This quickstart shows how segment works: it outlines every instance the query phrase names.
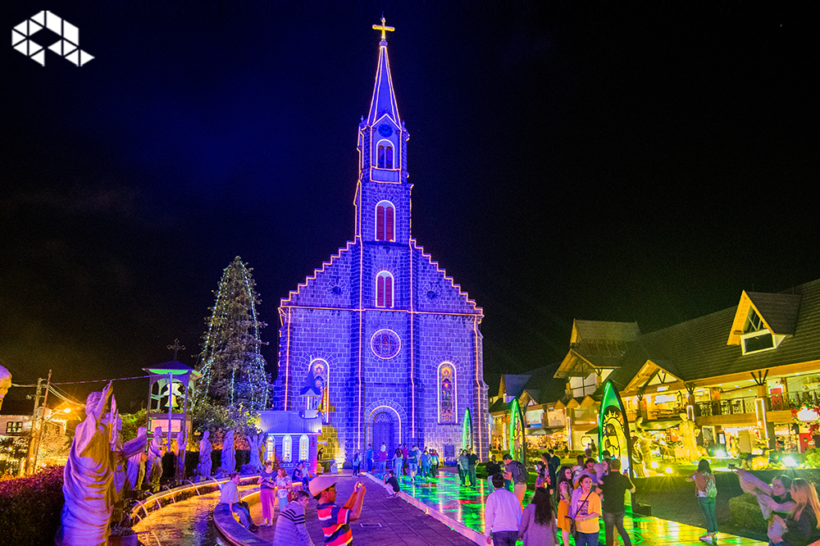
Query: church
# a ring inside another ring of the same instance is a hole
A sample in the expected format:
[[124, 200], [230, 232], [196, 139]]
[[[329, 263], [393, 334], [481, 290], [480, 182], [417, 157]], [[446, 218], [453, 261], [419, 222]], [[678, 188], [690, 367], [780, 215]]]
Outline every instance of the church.
[[381, 31], [374, 88], [370, 108], [357, 129], [358, 173], [354, 199], [355, 215], [354, 238], [280, 302], [279, 375], [274, 387], [273, 408], [321, 418], [325, 456], [349, 462], [354, 452], [384, 445], [391, 451], [403, 443], [436, 449], [443, 458], [453, 458], [456, 450], [469, 446], [484, 460], [488, 452], [488, 408], [487, 387], [483, 380], [483, 344], [480, 329], [483, 312], [411, 235], [411, 184], [408, 178], [408, 131], [400, 116], [390, 70], [386, 32], [394, 30], [383, 23], [372, 27]]

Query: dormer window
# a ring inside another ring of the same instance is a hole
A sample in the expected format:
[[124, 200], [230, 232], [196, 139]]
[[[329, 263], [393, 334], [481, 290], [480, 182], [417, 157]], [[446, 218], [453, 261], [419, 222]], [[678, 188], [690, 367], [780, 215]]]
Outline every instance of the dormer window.
[[395, 241], [394, 229], [395, 209], [392, 203], [388, 201], [381, 201], [377, 204], [376, 211], [376, 241]]
[[746, 322], [743, 328], [743, 335], [740, 336], [742, 351], [744, 355], [746, 354], [768, 350], [776, 348], [775, 340], [772, 334], [766, 327], [762, 319], [754, 308], [750, 307]]
[[394, 150], [392, 144], [388, 141], [379, 141], [377, 149], [377, 166], [381, 169], [393, 169], [393, 164]]

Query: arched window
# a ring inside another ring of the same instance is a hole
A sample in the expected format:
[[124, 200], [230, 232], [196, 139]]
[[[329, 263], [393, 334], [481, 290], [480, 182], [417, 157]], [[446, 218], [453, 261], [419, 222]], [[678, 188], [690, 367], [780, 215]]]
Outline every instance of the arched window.
[[286, 435], [283, 440], [282, 459], [283, 462], [292, 462], [292, 439], [290, 435]]
[[383, 140], [378, 143], [377, 152], [377, 167], [383, 169], [393, 169], [393, 152], [394, 150], [392, 145], [389, 141]]
[[376, 281], [376, 307], [390, 308], [394, 308], [394, 280], [392, 275], [389, 272], [383, 271], [378, 273]]
[[300, 438], [299, 445], [299, 461], [304, 461], [308, 460], [309, 443], [309, 439], [307, 435], [303, 434]]
[[455, 368], [450, 362], [444, 362], [439, 366], [438, 373], [438, 409], [439, 423], [456, 423], [456, 373]]
[[275, 449], [275, 440], [273, 435], [269, 435], [266, 437], [265, 452], [265, 461], [271, 461], [274, 459]]
[[376, 241], [395, 241], [394, 229], [395, 209], [392, 203], [388, 201], [381, 201], [377, 204], [376, 211]]
[[329, 422], [329, 364], [323, 359], [314, 359], [310, 364], [312, 376], [317, 386], [322, 393], [319, 402], [318, 410], [322, 412], [322, 418], [325, 423]]

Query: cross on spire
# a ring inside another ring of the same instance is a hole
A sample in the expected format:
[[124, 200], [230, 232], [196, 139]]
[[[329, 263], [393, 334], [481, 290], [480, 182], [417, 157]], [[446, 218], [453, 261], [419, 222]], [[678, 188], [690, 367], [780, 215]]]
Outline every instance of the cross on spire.
[[395, 31], [395, 27], [390, 27], [385, 25], [386, 19], [382, 14], [381, 21], [381, 25], [372, 25], [373, 29], [381, 31], [381, 38], [380, 45], [386, 45], [386, 31]]
[[179, 344], [179, 340], [177, 339], [176, 338], [173, 345], [168, 345], [167, 348], [169, 350], [173, 350], [174, 352], [174, 361], [178, 360], [177, 354], [178, 355], [178, 350], [184, 350], [187, 348], [184, 346]]

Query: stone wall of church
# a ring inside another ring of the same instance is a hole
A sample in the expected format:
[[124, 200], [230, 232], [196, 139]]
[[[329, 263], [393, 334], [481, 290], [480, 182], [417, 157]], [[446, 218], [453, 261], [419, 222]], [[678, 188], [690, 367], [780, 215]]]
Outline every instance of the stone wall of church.
[[[420, 374], [423, 380], [423, 393], [420, 416], [423, 428], [425, 446], [436, 448], [441, 455], [445, 454], [444, 446], [448, 444], [454, 445], [457, 449], [461, 448], [463, 424], [465, 409], [469, 408], [476, 424], [476, 409], [473, 405], [476, 373], [475, 352], [473, 340], [474, 317], [445, 315], [420, 315], [418, 322], [418, 346]], [[438, 366], [445, 361], [452, 363], [456, 370], [456, 393], [457, 405], [456, 410], [457, 424], [440, 424], [438, 413]], [[479, 376], [483, 376], [483, 369], [478, 369]]]

